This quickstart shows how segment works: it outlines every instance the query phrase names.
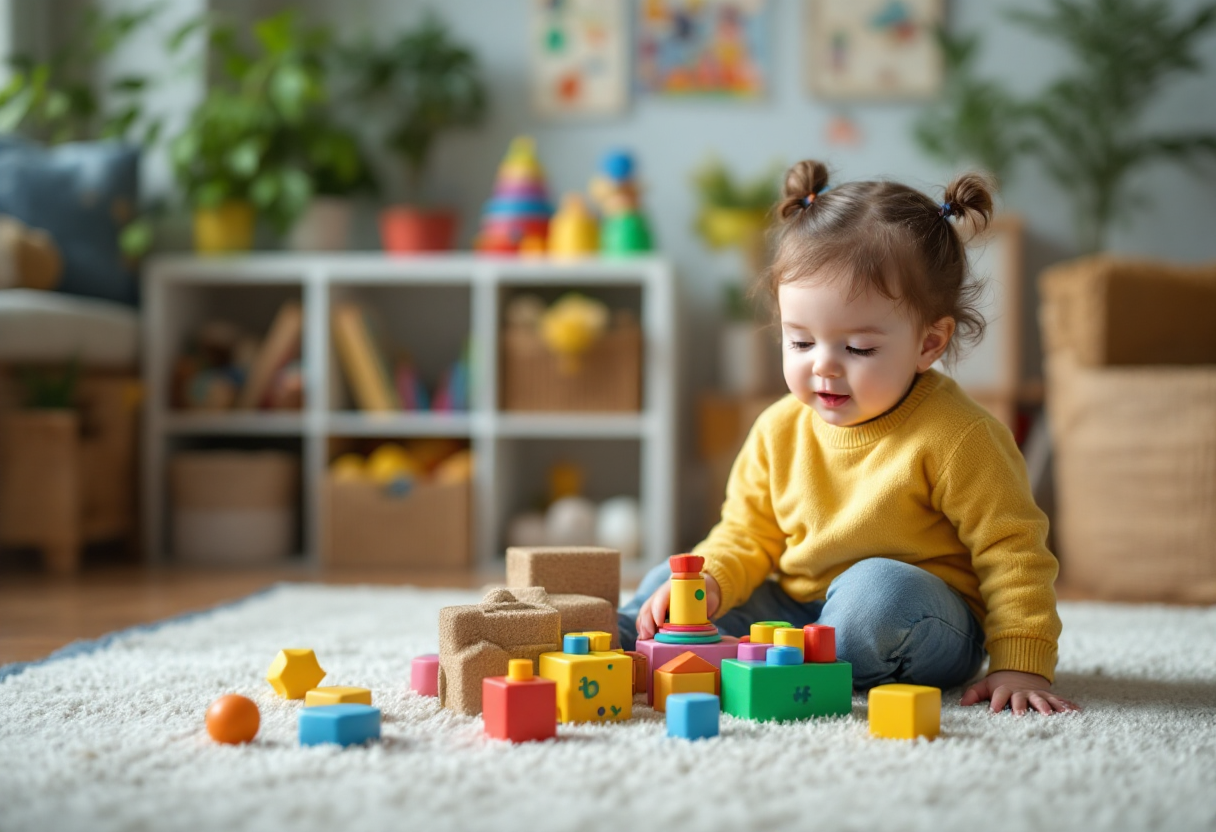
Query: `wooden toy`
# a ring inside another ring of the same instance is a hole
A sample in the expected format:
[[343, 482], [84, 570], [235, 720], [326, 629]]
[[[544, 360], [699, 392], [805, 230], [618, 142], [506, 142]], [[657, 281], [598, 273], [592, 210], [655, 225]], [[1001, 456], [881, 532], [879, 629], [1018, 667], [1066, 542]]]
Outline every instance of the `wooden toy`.
[[309, 690], [316, 688], [327, 673], [320, 667], [313, 649], [284, 649], [279, 652], [267, 672], [267, 680], [279, 695], [288, 699], [303, 699]]
[[439, 655], [435, 654], [427, 654], [412, 658], [410, 683], [411, 690], [424, 696], [438, 696]]
[[776, 628], [773, 632], [773, 644], [776, 646], [784, 646], [796, 649], [799, 657], [800, 662], [804, 660], [805, 640], [806, 636], [802, 629], [788, 627], [786, 628]]
[[667, 699], [666, 723], [668, 736], [692, 740], [714, 737], [719, 735], [720, 709], [720, 698], [716, 695], [702, 692], [672, 693]]
[[481, 712], [482, 680], [487, 677], [506, 675], [510, 658], [522, 658], [536, 662], [542, 654], [558, 650], [561, 642], [559, 612], [551, 606], [520, 602], [509, 590], [497, 589], [488, 593], [480, 604], [448, 607], [440, 610], [439, 629], [440, 636], [438, 694], [442, 706], [467, 715], [476, 715]]
[[719, 669], [694, 653], [686, 651], [678, 657], [666, 663], [654, 672], [653, 685], [654, 690], [653, 707], [659, 712], [665, 711], [667, 698], [674, 693], [705, 693], [717, 695], [719, 691]]
[[568, 635], [563, 638], [563, 651], [543, 653], [540, 657], [540, 676], [556, 681], [558, 717], [561, 722], [623, 720], [630, 719], [633, 693], [633, 672], [631, 659], [621, 651], [596, 652], [589, 649], [589, 638], [579, 635]]
[[486, 734], [494, 738], [519, 742], [550, 739], [555, 736], [557, 721], [557, 687], [555, 681], [534, 676], [532, 662], [526, 659], [511, 659], [506, 677], [489, 677], [483, 680], [483, 715]]
[[548, 197], [544, 172], [537, 158], [534, 139], [520, 135], [512, 141], [505, 157], [499, 166], [492, 196], [483, 209], [480, 231], [474, 247], [484, 252], [509, 253], [518, 251], [522, 242], [529, 237], [547, 238], [553, 209]]
[[704, 557], [685, 554], [669, 557], [669, 566], [673, 576], [670, 582], [671, 592], [669, 602], [669, 622], [661, 625], [653, 640], [661, 643], [677, 645], [712, 644], [721, 642], [722, 638], [716, 626], [708, 620], [708, 604], [705, 579], [701, 572], [704, 562]]
[[[685, 652], [692, 652], [716, 667], [720, 667], [725, 659], [736, 659], [739, 647], [737, 640], [725, 635], [720, 642], [703, 644], [673, 644], [660, 642], [653, 639], [637, 640], [637, 651], [642, 653], [647, 659], [649, 667], [658, 668]], [[653, 705], [654, 692], [653, 685], [650, 685], [647, 694], [647, 703]]]
[[[816, 716], [849, 715], [852, 705], [852, 668], [848, 662], [820, 663], [774, 664], [726, 659], [721, 664], [722, 711], [737, 717], [761, 721], [782, 721], [804, 719]], [[784, 647], [774, 647], [769, 650], [770, 657], [774, 651], [791, 650]]]
[[298, 733], [300, 744], [306, 746], [330, 743], [346, 746], [363, 743], [381, 737], [381, 711], [369, 705], [348, 703], [322, 706], [302, 709], [299, 714]]
[[[620, 598], [620, 553], [616, 550], [599, 547], [508, 547], [507, 552], [507, 586], [512, 592], [521, 587], [542, 587], [548, 597], [546, 602], [560, 612], [562, 632], [604, 631], [611, 633], [612, 648], [620, 647], [616, 611]], [[523, 592], [519, 600], [531, 600], [536, 597]]]
[[826, 625], [810, 624], [803, 627], [804, 637], [804, 659], [808, 662], [835, 662], [837, 657], [834, 628]]
[[211, 737], [217, 742], [228, 744], [238, 744], [250, 742], [255, 738], [260, 726], [260, 713], [255, 703], [249, 698], [235, 694], [228, 694], [219, 698], [209, 706], [205, 716], [206, 729]]
[[906, 684], [888, 684], [871, 688], [868, 697], [869, 727], [871, 736], [893, 739], [913, 739], [917, 737], [936, 738], [940, 733], [941, 690], [935, 687]]
[[582, 196], [576, 193], [568, 193], [563, 196], [559, 209], [551, 221], [548, 245], [550, 255], [556, 258], [573, 258], [595, 254], [599, 248], [599, 231], [597, 222]]
[[305, 707], [314, 707], [350, 703], [372, 705], [372, 695], [369, 689], [357, 687], [329, 686], [316, 688], [307, 692], [305, 696]]
[[622, 651], [631, 658], [633, 665], [633, 694], [648, 693], [650, 686], [649, 662], [646, 656], [640, 652], [634, 651]]
[[699, 572], [695, 579], [672, 579], [669, 612], [670, 623], [674, 625], [699, 625], [708, 623], [706, 582]]
[[600, 173], [589, 183], [592, 197], [600, 207], [603, 217], [601, 221], [600, 238], [601, 251], [606, 254], [626, 254], [649, 251], [652, 247], [652, 240], [648, 224], [640, 209], [637, 184], [634, 178], [634, 165], [632, 156], [622, 151], [615, 151], [606, 155], [601, 164]]

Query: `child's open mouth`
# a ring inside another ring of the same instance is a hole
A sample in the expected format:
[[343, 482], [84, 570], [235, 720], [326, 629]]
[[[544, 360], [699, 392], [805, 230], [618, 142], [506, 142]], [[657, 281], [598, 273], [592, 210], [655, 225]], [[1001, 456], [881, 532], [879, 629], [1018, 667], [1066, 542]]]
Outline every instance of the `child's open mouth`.
[[838, 395], [820, 392], [816, 394], [824, 405], [829, 408], [836, 408], [845, 404], [851, 398], [847, 395]]

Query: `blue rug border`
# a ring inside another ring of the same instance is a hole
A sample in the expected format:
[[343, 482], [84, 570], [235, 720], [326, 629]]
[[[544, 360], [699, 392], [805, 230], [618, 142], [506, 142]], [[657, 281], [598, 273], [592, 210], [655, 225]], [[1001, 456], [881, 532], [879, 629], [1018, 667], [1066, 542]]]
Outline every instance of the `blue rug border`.
[[0, 685], [22, 673], [27, 669], [62, 660], [95, 653], [108, 647], [116, 641], [133, 634], [153, 632], [167, 626], [187, 622], [237, 606], [295, 584], [291, 581], [280, 581], [262, 589], [236, 599], [203, 609], [185, 613], [149, 623], [140, 624], [105, 634], [95, 639], [83, 639], [72, 642], [60, 648], [43, 658], [25, 662], [16, 662], [0, 666]]

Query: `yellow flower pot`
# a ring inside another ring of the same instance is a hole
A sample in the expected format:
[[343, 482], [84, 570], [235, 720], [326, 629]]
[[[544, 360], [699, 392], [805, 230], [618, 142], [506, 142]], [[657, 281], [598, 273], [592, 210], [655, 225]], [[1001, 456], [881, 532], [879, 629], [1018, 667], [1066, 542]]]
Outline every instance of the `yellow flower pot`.
[[228, 201], [215, 208], [196, 210], [194, 214], [194, 234], [196, 251], [203, 254], [217, 254], [249, 251], [252, 247], [255, 215], [251, 203], [240, 201]]
[[743, 245], [750, 245], [753, 240], [761, 236], [766, 228], [766, 211], [713, 207], [706, 207], [700, 216], [701, 230], [707, 241], [712, 247], [719, 248]]

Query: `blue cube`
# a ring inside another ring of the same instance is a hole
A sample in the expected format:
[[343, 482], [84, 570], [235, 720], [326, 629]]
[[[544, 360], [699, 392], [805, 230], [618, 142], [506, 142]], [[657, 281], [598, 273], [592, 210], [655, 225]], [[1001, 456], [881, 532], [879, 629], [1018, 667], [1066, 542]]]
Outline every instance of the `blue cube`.
[[695, 693], [676, 693], [668, 695], [666, 702], [666, 720], [668, 736], [692, 740], [717, 736], [719, 732], [720, 701], [717, 695], [697, 692]]
[[363, 743], [380, 737], [381, 710], [373, 706], [349, 703], [305, 708], [300, 711], [299, 722], [299, 741], [302, 746], [332, 743], [344, 746]]

